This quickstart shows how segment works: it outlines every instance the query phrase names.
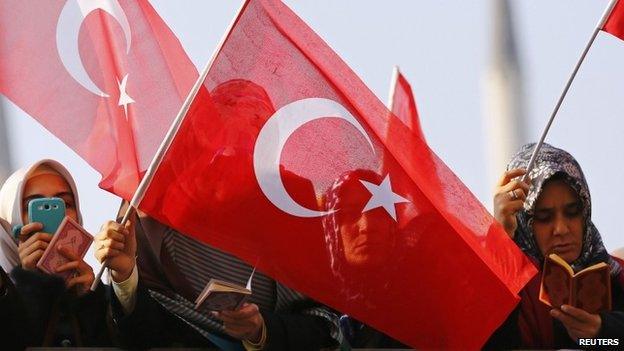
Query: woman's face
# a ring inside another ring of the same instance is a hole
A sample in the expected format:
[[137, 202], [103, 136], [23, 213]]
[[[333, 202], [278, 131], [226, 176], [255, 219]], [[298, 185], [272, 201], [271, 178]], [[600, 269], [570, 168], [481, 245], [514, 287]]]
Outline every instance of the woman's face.
[[533, 220], [533, 230], [539, 248], [544, 257], [554, 252], [569, 263], [577, 259], [581, 254], [584, 229], [583, 208], [582, 203], [574, 190], [562, 180], [553, 180], [545, 183], [542, 191], [535, 204]]
[[339, 215], [340, 222], [339, 227], [346, 260], [348, 264], [354, 267], [379, 267], [387, 263], [387, 259], [392, 255], [392, 249], [395, 238], [393, 238], [395, 225], [393, 219], [381, 208], [377, 208], [372, 210], [361, 213], [361, 209], [356, 213], [348, 215], [348, 209], [344, 209]]
[[28, 203], [32, 200], [37, 198], [56, 197], [64, 200], [66, 209], [66, 215], [77, 221], [77, 213], [75, 205], [74, 195], [69, 185], [64, 178], [57, 174], [42, 174], [29, 178], [24, 187], [21, 206], [21, 210], [22, 220], [25, 224], [29, 223], [28, 216]]

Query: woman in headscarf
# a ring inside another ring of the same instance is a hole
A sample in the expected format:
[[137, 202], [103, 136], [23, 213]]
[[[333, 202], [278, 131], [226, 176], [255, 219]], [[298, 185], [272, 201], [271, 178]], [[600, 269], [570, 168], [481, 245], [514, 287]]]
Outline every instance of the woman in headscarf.
[[[521, 301], [517, 309], [491, 339], [488, 348], [578, 348], [578, 338], [617, 338], [624, 341], [624, 277], [622, 262], [608, 254], [603, 244], [600, 234], [591, 219], [591, 201], [587, 183], [578, 162], [566, 151], [544, 144], [537, 159], [535, 166], [529, 173], [530, 184], [523, 183], [518, 178], [524, 174], [535, 144], [527, 144], [513, 157], [497, 187], [494, 202], [495, 216], [522, 251], [534, 261], [540, 272], [521, 292]], [[551, 308], [538, 300], [544, 257], [554, 252], [567, 262], [576, 272], [600, 262], [608, 264], [610, 268], [612, 293], [612, 310], [594, 314], [565, 304], [558, 308]]]
[[340, 293], [346, 294], [349, 300], [359, 303], [367, 303], [361, 300], [362, 293], [367, 289], [388, 289], [367, 283], [366, 277], [373, 276], [377, 273], [386, 271], [390, 262], [394, 263], [397, 259], [397, 240], [398, 224], [380, 207], [372, 210], [362, 211], [370, 198], [370, 194], [362, 183], [362, 180], [376, 184], [381, 183], [382, 179], [379, 175], [372, 171], [358, 169], [358, 170], [346, 172], [336, 180], [325, 194], [323, 200], [323, 209], [329, 213], [323, 219], [324, 235], [332, 272], [340, 286], [347, 286], [351, 289]]
[[[0, 262], [4, 270], [11, 273], [18, 294], [25, 304], [28, 323], [29, 345], [36, 346], [106, 346], [112, 343], [106, 321], [106, 303], [103, 289], [90, 294], [89, 288], [94, 278], [92, 268], [69, 250], [61, 247], [57, 252], [71, 261], [58, 267], [58, 272], [74, 272], [66, 282], [58, 276], [42, 273], [36, 266], [50, 242], [54, 233], [42, 233], [43, 225], [37, 222], [29, 223], [28, 212], [28, 204], [32, 199], [56, 197], [65, 201], [66, 215], [82, 224], [76, 187], [73, 179], [65, 167], [53, 160], [42, 160], [13, 173], [0, 190], [0, 215], [7, 223], [2, 234], [2, 257]], [[10, 236], [10, 232], [15, 232], [17, 238]]]
[[[365, 297], [377, 294], [386, 294], [394, 289], [382, 278], [394, 267], [400, 269], [404, 264], [400, 248], [406, 246], [398, 244], [399, 240], [404, 240], [403, 236], [399, 234], [404, 228], [399, 229], [397, 222], [380, 207], [364, 211], [365, 206], [370, 198], [370, 194], [361, 181], [379, 184], [383, 181], [381, 176], [370, 170], [358, 170], [346, 172], [335, 181], [325, 194], [323, 200], [323, 209], [329, 213], [323, 217], [324, 235], [332, 272], [337, 282], [336, 286], [349, 287], [349, 291], [341, 291], [337, 293], [345, 294], [352, 303], [372, 307]], [[356, 348], [409, 348], [400, 342], [347, 315], [340, 317], [340, 326], [350, 346]], [[422, 220], [428, 216], [421, 216], [416, 226], [422, 229], [427, 226]], [[415, 228], [411, 224], [409, 228]]]

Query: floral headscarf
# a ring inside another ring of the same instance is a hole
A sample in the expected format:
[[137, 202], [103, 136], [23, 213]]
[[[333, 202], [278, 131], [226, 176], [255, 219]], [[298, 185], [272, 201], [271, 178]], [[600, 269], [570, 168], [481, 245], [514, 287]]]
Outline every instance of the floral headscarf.
[[[545, 183], [555, 175], [561, 176], [564, 181], [577, 193], [583, 206], [583, 216], [585, 224], [581, 254], [571, 265], [575, 272], [599, 262], [607, 262], [610, 266], [612, 275], [619, 274], [621, 267], [606, 251], [599, 232], [591, 220], [591, 200], [588, 185], [578, 162], [567, 152], [544, 143], [536, 160], [535, 165], [529, 173], [531, 185], [524, 205], [524, 209], [517, 214], [518, 226], [514, 239], [518, 246], [528, 255], [542, 263], [544, 258], [536, 242], [532, 228], [534, 207]], [[526, 168], [534, 148], [535, 144], [531, 143], [523, 146], [510, 162], [507, 167], [508, 170], [516, 168]]]

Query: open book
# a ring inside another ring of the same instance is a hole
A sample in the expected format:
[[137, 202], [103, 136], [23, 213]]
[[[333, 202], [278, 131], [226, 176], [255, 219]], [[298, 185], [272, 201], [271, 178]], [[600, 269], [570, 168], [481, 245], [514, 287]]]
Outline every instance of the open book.
[[252, 295], [251, 286], [252, 279], [255, 272], [255, 267], [249, 278], [246, 286], [243, 286], [233, 283], [215, 279], [211, 279], [195, 301], [195, 309], [204, 309], [214, 311], [231, 310], [235, 310], [242, 306], [245, 301]]
[[590, 313], [594, 314], [603, 311], [607, 311], [611, 310], [611, 291], [610, 268], [608, 264], [602, 262], [586, 268], [575, 274], [572, 268], [562, 258], [555, 254], [550, 254], [545, 260], [539, 297], [540, 301], [552, 307], [560, 308], [561, 305], [565, 304], [580, 308]]

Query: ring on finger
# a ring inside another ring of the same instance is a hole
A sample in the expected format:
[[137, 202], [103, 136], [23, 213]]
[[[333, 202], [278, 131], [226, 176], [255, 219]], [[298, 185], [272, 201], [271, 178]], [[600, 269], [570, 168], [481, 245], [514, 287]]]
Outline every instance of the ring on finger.
[[508, 193], [511, 199], [513, 200], [517, 200], [518, 199], [518, 195], [517, 197], [515, 190], [517, 189], [515, 189], [508, 192]]

